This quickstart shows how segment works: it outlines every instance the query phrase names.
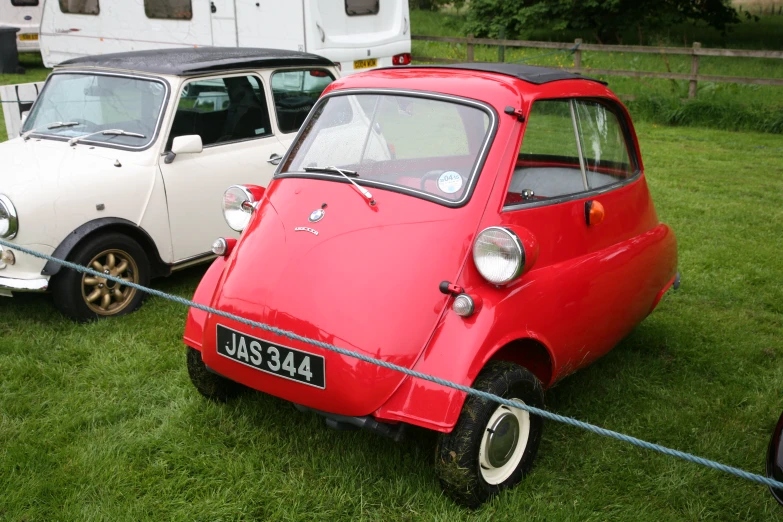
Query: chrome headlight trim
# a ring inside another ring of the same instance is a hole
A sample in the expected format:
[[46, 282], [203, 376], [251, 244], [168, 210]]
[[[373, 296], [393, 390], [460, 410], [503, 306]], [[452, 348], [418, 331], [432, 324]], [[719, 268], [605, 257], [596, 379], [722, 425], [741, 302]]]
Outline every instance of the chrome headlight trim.
[[[518, 236], [511, 230], [507, 228], [498, 226], [491, 226], [481, 231], [477, 236], [473, 245], [473, 258], [475, 266], [484, 279], [498, 286], [506, 284], [518, 278], [524, 271], [526, 260], [526, 252]], [[478, 245], [486, 233], [500, 233], [506, 236], [511, 242], [513, 251], [508, 252], [516, 257], [516, 265], [512, 271], [503, 277], [499, 277], [493, 278], [491, 274], [487, 272], [487, 268], [480, 258]]]
[[15, 208], [11, 201], [7, 196], [0, 194], [0, 206], [8, 216], [8, 230], [5, 234], [0, 234], [0, 238], [7, 239], [12, 239], [17, 235], [18, 229], [18, 216]]
[[[224, 192], [223, 199], [223, 214], [227, 224], [233, 230], [237, 232], [242, 232], [249, 222], [256, 202], [251, 192], [244, 185], [232, 185]], [[232, 191], [238, 192], [240, 196], [244, 198], [240, 200], [238, 207], [233, 209], [227, 207], [226, 201], [227, 197]], [[240, 212], [241, 222], [237, 222], [229, 217], [229, 212], [235, 212]], [[246, 219], [243, 213], [247, 213]]]

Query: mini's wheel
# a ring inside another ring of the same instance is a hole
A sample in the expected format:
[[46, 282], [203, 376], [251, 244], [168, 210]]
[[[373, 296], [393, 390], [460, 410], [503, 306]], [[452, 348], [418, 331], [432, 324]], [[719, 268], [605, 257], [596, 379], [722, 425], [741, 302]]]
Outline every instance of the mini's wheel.
[[[513, 408], [470, 395], [466, 400], [456, 426], [451, 433], [440, 435], [436, 455], [436, 465], [441, 484], [445, 492], [457, 502], [467, 507], [476, 508], [504, 489], [512, 487], [519, 483], [531, 469], [541, 440], [543, 422], [541, 418], [518, 408]], [[487, 364], [474, 383], [473, 388], [542, 409], [544, 403], [544, 393], [540, 381], [527, 369], [512, 363], [500, 361], [492, 361]]]
[[187, 351], [187, 367], [189, 376], [194, 386], [202, 395], [208, 399], [220, 402], [225, 402], [241, 394], [245, 388], [240, 384], [209, 371], [202, 360], [200, 352], [188, 346]]
[[[55, 304], [63, 314], [77, 321], [85, 321], [105, 317], [121, 316], [132, 312], [140, 306], [145, 295], [136, 289], [119, 282], [64, 268], [54, 278], [51, 285]], [[150, 278], [150, 267], [146, 254], [136, 241], [129, 237], [118, 233], [108, 233], [89, 238], [74, 249], [68, 259], [79, 265], [86, 266], [107, 276], [112, 276], [125, 282], [147, 286]]]

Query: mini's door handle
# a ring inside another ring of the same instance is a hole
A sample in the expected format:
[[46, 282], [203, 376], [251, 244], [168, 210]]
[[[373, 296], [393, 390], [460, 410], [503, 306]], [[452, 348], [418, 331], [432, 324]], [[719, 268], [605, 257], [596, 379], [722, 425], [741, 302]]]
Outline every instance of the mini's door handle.
[[278, 165], [282, 159], [283, 158], [279, 154], [273, 153], [267, 161], [269, 163], [273, 165]]
[[217, 10], [215, 5], [214, 2], [210, 2], [211, 9], [211, 13], [215, 14]]

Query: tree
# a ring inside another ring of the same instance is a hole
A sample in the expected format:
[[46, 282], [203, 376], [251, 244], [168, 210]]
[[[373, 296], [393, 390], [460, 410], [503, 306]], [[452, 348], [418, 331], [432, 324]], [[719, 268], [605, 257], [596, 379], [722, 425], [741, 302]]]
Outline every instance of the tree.
[[569, 29], [591, 32], [600, 42], [611, 38], [619, 40], [620, 34], [630, 28], [652, 32], [685, 21], [701, 21], [722, 31], [730, 24], [740, 22], [737, 12], [731, 5], [731, 0], [470, 0], [466, 30], [476, 36], [497, 37], [503, 27], [507, 38], [524, 37], [533, 29], [546, 28], [557, 30]]

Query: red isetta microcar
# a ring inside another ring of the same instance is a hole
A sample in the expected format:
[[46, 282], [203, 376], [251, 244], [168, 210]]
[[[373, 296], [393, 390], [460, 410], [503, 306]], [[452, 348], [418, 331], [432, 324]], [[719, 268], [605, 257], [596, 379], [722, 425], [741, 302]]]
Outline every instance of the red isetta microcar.
[[[443, 67], [398, 67], [349, 76], [331, 84], [309, 115], [267, 189], [234, 185], [224, 195], [224, 215], [233, 229], [244, 230], [238, 242], [218, 238], [213, 249], [220, 256], [205, 275], [194, 297], [198, 303], [537, 407], [544, 406], [544, 389], [605, 354], [654, 309], [664, 293], [678, 284], [675, 234], [658, 220], [644, 176], [638, 143], [627, 111], [604, 83], [561, 71], [510, 64], [469, 64]], [[325, 416], [332, 427], [364, 427], [396, 438], [407, 423], [440, 432], [435, 464], [444, 489], [462, 505], [477, 506], [501, 490], [517, 484], [532, 467], [542, 435], [542, 418], [351, 358], [191, 309], [185, 332], [188, 367], [194, 385], [207, 397], [224, 401], [244, 387], [268, 393]]]

